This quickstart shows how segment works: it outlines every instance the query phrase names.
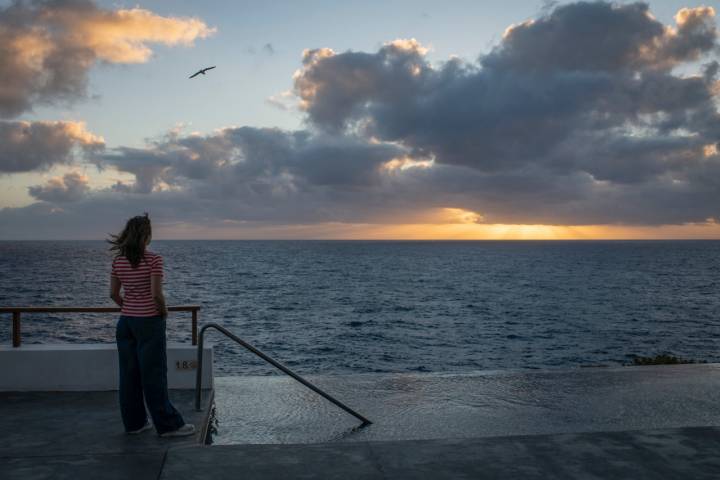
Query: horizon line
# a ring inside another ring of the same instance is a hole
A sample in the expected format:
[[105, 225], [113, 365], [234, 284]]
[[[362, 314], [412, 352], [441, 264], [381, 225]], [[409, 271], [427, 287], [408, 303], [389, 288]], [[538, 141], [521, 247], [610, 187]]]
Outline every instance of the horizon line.
[[[629, 238], [538, 238], [534, 239], [530, 238], [502, 239], [497, 238], [475, 239], [459, 239], [413, 238], [407, 239], [397, 238], [271, 238], [155, 238], [152, 242], [179, 241], [253, 241], [298, 241], [319, 242], [323, 241], [340, 242], [449, 242], [569, 242], [615, 242], [622, 241], [645, 242], [690, 241], [720, 241], [720, 238]], [[105, 242], [107, 239], [89, 238], [60, 238], [54, 239], [42, 238], [20, 238], [16, 239], [0, 239], [0, 242], [32, 242], [77, 241], [92, 241]]]

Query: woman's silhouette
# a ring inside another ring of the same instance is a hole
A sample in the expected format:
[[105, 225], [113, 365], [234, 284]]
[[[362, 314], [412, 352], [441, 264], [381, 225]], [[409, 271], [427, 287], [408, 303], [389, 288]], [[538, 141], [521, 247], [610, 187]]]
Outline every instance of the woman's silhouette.
[[163, 271], [163, 260], [161, 256], [145, 249], [152, 239], [150, 219], [147, 214], [130, 218], [120, 235], [112, 235], [108, 241], [111, 245], [110, 250], [117, 253], [112, 263], [110, 296], [121, 308], [121, 315], [117, 323], [116, 338], [119, 357], [119, 396], [122, 419], [127, 433], [135, 435], [151, 428], [145, 409], [146, 404], [156, 430], [160, 436], [181, 436], [194, 434], [194, 426], [185, 423], [181, 415], [170, 402], [167, 388], [166, 327], [167, 309], [162, 289]]

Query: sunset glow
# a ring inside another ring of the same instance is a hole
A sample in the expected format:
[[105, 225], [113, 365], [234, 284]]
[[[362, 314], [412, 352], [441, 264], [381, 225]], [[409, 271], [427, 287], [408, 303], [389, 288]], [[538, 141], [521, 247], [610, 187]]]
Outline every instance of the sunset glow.
[[165, 239], [200, 239], [210, 237], [220, 239], [312, 239], [335, 240], [534, 240], [645, 240], [672, 239], [716, 239], [720, 237], [720, 224], [712, 222], [705, 223], [679, 226], [639, 227], [591, 225], [573, 226], [535, 225], [475, 224], [471, 223], [374, 225], [329, 223], [307, 225], [281, 226], [243, 225], [234, 224], [200, 229], [191, 225], [173, 225], [159, 226], [158, 230]]

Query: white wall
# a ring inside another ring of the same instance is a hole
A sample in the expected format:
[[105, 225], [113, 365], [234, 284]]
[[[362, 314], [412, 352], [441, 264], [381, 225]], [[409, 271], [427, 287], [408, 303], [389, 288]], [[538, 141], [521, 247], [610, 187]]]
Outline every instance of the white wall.
[[[0, 391], [92, 391], [117, 390], [118, 380], [118, 356], [115, 344], [44, 344], [42, 345], [24, 345], [18, 348], [7, 346], [0, 346]], [[167, 343], [168, 388], [185, 389], [195, 388], [197, 347], [187, 344]], [[213, 347], [206, 344], [204, 348], [203, 361], [203, 388], [213, 388]]]

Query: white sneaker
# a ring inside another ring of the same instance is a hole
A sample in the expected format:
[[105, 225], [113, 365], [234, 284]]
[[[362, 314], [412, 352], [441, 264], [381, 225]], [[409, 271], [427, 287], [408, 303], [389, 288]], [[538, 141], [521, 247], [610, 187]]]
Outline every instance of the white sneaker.
[[185, 424], [178, 429], [172, 431], [166, 432], [160, 435], [160, 437], [179, 437], [191, 435], [195, 433], [195, 429], [194, 425], [190, 424]]
[[134, 430], [125, 432], [128, 434], [133, 435], [139, 434], [152, 428], [152, 426], [149, 422], [144, 424], [141, 428]]

